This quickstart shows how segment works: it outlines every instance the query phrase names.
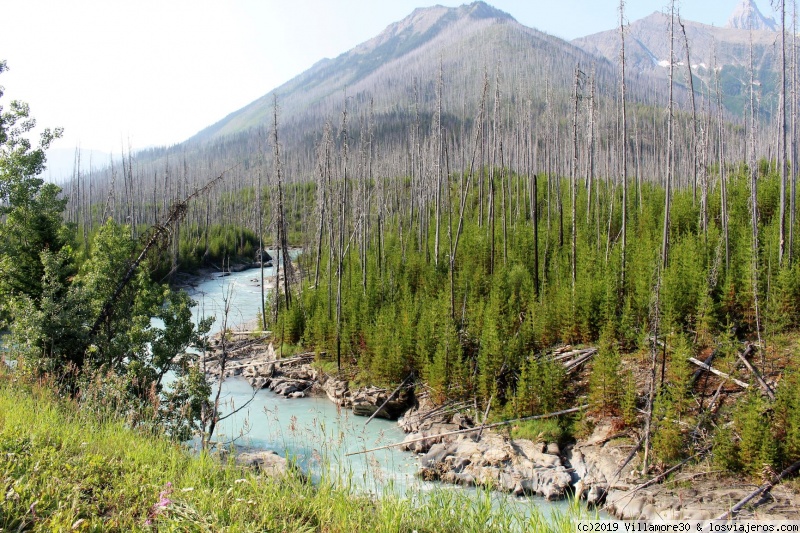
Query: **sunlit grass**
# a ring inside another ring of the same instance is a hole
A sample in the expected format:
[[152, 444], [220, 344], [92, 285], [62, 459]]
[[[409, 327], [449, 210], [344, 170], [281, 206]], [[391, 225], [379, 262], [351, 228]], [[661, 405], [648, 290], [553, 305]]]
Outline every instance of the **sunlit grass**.
[[157, 529], [163, 531], [421, 531], [567, 531], [583, 511], [577, 506], [547, 519], [535, 509], [528, 513], [499, 499], [489, 490], [470, 495], [458, 490], [445, 489], [403, 497], [386, 492], [379, 499], [357, 493], [335, 476], [321, 476], [312, 484], [296, 473], [279, 479], [267, 478], [205, 454], [193, 455], [176, 442], [128, 429], [116, 421], [98, 421], [96, 417], [55, 396], [46, 389], [17, 382], [9, 375], [0, 375], [0, 531], [120, 531]]

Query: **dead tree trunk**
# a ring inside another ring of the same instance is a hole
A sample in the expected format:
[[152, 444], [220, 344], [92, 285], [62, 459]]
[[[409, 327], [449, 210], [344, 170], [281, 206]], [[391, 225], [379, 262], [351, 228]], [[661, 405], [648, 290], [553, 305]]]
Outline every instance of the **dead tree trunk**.
[[624, 0], [620, 0], [619, 10], [620, 20], [620, 96], [621, 100], [620, 104], [621, 114], [620, 120], [622, 133], [620, 142], [621, 146], [622, 163], [621, 167], [622, 191], [622, 198], [621, 213], [622, 217], [621, 232], [621, 258], [620, 273], [621, 289], [624, 295], [626, 279], [627, 245], [627, 171], [628, 149], [626, 112], [625, 56], [624, 17], [624, 8], [625, 4]]
[[779, 232], [779, 265], [783, 267], [786, 253], [785, 247], [786, 241], [786, 197], [787, 175], [787, 151], [786, 147], [787, 141], [786, 98], [786, 88], [787, 83], [786, 76], [786, 47], [785, 43], [786, 29], [786, 17], [785, 0], [780, 0], [781, 28], [781, 83], [780, 104], [779, 108], [781, 129], [780, 155], [779, 159], [781, 168], [780, 195]]

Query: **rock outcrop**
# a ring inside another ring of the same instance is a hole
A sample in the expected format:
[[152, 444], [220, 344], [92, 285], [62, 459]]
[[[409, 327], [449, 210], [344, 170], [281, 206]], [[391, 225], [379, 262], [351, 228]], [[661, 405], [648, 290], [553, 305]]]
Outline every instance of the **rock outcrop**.
[[563, 455], [564, 462], [572, 471], [573, 483], [576, 495], [587, 500], [590, 505], [602, 504], [609, 489], [627, 490], [635, 486], [636, 469], [640, 462], [635, 457], [620, 470], [634, 445], [625, 435], [615, 433], [611, 421], [605, 421], [596, 426], [589, 437], [565, 448]]
[[350, 397], [350, 393], [347, 381], [333, 376], [328, 376], [320, 385], [323, 391], [332, 402], [338, 406], [343, 407], [350, 407], [351, 403]]
[[[707, 479], [693, 482], [689, 487], [682, 483], [657, 485], [638, 490], [610, 490], [606, 499], [605, 507], [608, 512], [621, 519], [632, 520], [709, 520], [727, 511], [753, 490], [752, 484], [746, 484], [740, 480], [717, 478], [711, 476]], [[760, 500], [757, 507], [753, 509], [746, 509], [736, 516], [740, 519], [798, 519], [800, 512], [797, 505], [797, 496], [783, 487], [775, 487], [769, 496]]]
[[398, 419], [410, 406], [411, 396], [407, 390], [402, 390], [390, 399], [389, 399], [393, 391], [376, 387], [359, 388], [352, 392], [350, 399], [351, 406], [354, 414], [358, 416], [374, 416], [394, 420]]
[[517, 495], [538, 495], [550, 500], [563, 499], [571, 490], [571, 475], [557, 454], [548, 453], [548, 446], [522, 439], [510, 439], [494, 433], [485, 433], [479, 438], [475, 435], [462, 436], [433, 445], [420, 459], [420, 474], [423, 479], [436, 480], [468, 486], [478, 485], [490, 487]]
[[[408, 390], [404, 389], [387, 401], [394, 391], [376, 387], [367, 387], [351, 390], [347, 381], [337, 377], [324, 374], [312, 365], [315, 355], [310, 353], [279, 359], [271, 343], [265, 348], [262, 343], [242, 334], [229, 334], [233, 336], [225, 349], [228, 354], [224, 372], [225, 377], [240, 376], [248, 381], [254, 389], [267, 388], [280, 395], [292, 398], [300, 398], [312, 393], [325, 393], [331, 401], [342, 407], [353, 409], [353, 413], [358, 416], [373, 416], [395, 420], [410, 407], [413, 396]], [[206, 372], [218, 379], [221, 372], [222, 349], [220, 341], [217, 337], [211, 343], [211, 347], [206, 356]]]
[[402, 428], [410, 432], [402, 448], [421, 454], [420, 463], [420, 476], [427, 480], [435, 480], [467, 486], [482, 485], [518, 495], [537, 495], [551, 500], [564, 498], [571, 491], [572, 477], [570, 471], [563, 463], [556, 443], [544, 444], [522, 439], [512, 439], [496, 433], [478, 431], [448, 436], [451, 432], [475, 427], [471, 417], [439, 407], [433, 407], [427, 399], [423, 397], [419, 406], [407, 413], [400, 422]]

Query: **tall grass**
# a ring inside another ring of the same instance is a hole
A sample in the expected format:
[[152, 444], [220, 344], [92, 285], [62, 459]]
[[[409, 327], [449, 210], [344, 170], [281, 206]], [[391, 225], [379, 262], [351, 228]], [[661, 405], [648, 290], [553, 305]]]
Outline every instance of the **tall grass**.
[[193, 455], [179, 444], [160, 437], [130, 430], [116, 420], [103, 420], [56, 396], [48, 388], [21, 383], [12, 376], [0, 374], [0, 531], [119, 531], [142, 530], [177, 531], [418, 531], [568, 531], [582, 513], [577, 505], [549, 520], [534, 510], [528, 515], [509, 505], [497, 504], [488, 490], [471, 497], [456, 490], [438, 490], [424, 496], [403, 497], [387, 494], [378, 499], [358, 494], [324, 477], [312, 484], [296, 473], [275, 480], [207, 455]]

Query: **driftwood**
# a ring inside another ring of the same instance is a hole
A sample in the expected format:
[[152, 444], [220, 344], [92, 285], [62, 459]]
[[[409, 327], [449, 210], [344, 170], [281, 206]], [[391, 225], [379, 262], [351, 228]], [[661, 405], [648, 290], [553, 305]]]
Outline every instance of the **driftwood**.
[[277, 361], [272, 360], [268, 361], [260, 360], [251, 361], [226, 366], [226, 370], [236, 370], [266, 364], [273, 364]]
[[775, 486], [781, 482], [785, 477], [790, 475], [800, 469], [800, 461], [797, 461], [784, 470], [774, 478], [760, 486], [759, 488], [748, 495], [728, 511], [715, 518], [715, 520], [725, 520], [732, 517], [737, 513], [749, 502], [756, 497], [771, 490]]
[[746, 389], [750, 387], [748, 384], [737, 379], [732, 377], [732, 376], [716, 369], [707, 364], [692, 357], [688, 359], [689, 361], [703, 369], [723, 378], [731, 381], [735, 383], [741, 387]]
[[680, 469], [686, 464], [696, 458], [700, 457], [708, 452], [711, 448], [705, 448], [697, 453], [649, 480], [639, 485], [632, 489], [631, 494], [657, 483], [670, 474]]
[[588, 404], [552, 413], [519, 418], [476, 427], [442, 433], [391, 444], [370, 449], [345, 454], [345, 456], [352, 456], [404, 445], [442, 437], [468, 433], [476, 431], [509, 425], [519, 422], [532, 420], [549, 418], [566, 414], [577, 412], [588, 408]]
[[754, 347], [752, 344], [748, 344], [743, 353], [737, 353], [737, 355], [740, 360], [755, 378], [762, 389], [773, 402], [775, 399], [775, 394], [760, 374], [751, 364], [747, 359], [747, 356], [754, 351]]
[[316, 353], [312, 352], [308, 352], [286, 359], [277, 359], [273, 361], [269, 361], [277, 364], [275, 365], [291, 365], [299, 363], [301, 364], [304, 362], [314, 358]]
[[467, 402], [462, 401], [460, 402], [448, 402], [437, 407], [431, 410], [420, 416], [419, 421], [420, 423], [424, 421], [428, 420], [434, 416], [444, 413], [452, 411], [458, 411], [462, 408], [467, 406]]
[[377, 415], [389, 402], [401, 389], [406, 383], [413, 375], [413, 373], [409, 374], [387, 398], [375, 412], [369, 417], [365, 423], [365, 427], [373, 418], [375, 418]]

